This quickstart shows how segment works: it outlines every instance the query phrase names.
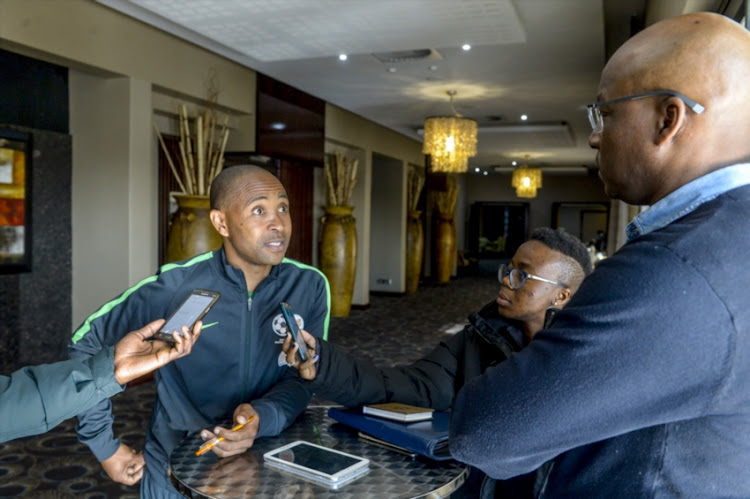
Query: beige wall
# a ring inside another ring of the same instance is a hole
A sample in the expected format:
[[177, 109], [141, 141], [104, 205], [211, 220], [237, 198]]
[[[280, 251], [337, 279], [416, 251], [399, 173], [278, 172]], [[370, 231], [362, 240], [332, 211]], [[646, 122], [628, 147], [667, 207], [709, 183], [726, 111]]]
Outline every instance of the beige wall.
[[104, 78], [71, 70], [69, 74], [70, 128], [73, 144], [72, 214], [73, 306], [72, 316], [74, 327], [106, 300], [152, 272], [156, 267], [156, 175], [150, 129], [151, 117], [151, 88], [148, 83], [130, 78]]
[[[371, 267], [371, 232], [398, 231], [393, 238], [391, 247], [383, 247], [382, 250], [394, 255], [401, 262], [394, 266], [400, 269], [405, 268], [405, 258], [402, 241], [405, 237], [406, 211], [406, 189], [405, 180], [394, 187], [393, 198], [402, 204], [403, 218], [402, 226], [385, 228], [371, 226], [372, 218], [372, 178], [379, 173], [373, 166], [373, 152], [402, 162], [402, 178], [406, 179], [406, 170], [408, 163], [424, 166], [424, 156], [421, 151], [421, 143], [331, 104], [327, 104], [325, 124], [326, 142], [326, 153], [332, 153], [339, 149], [346, 154], [360, 159], [357, 185], [353, 194], [353, 199], [358, 237], [358, 251], [354, 294], [351, 302], [355, 305], [365, 305], [369, 303], [369, 291], [376, 288], [369, 278], [382, 270], [383, 274], [395, 274], [390, 268], [380, 269]], [[316, 183], [314, 234], [318, 234], [322, 206], [325, 202], [325, 180], [322, 174], [317, 174]], [[396, 289], [387, 289], [391, 291], [403, 291], [403, 272], [399, 269]], [[378, 250], [382, 249], [378, 240]]]

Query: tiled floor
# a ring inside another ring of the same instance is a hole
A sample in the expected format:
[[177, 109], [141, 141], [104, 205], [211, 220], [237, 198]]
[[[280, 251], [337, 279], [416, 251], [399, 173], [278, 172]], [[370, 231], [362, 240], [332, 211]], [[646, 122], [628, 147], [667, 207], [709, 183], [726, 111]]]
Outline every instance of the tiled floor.
[[[464, 323], [468, 314], [495, 299], [499, 285], [494, 277], [463, 277], [446, 284], [423, 283], [416, 294], [405, 296], [372, 295], [369, 308], [352, 310], [349, 317], [331, 319], [329, 339], [354, 355], [371, 358], [376, 365], [389, 366], [410, 362], [430, 351], [452, 326]], [[77, 442], [74, 431], [75, 421], [71, 419], [45, 435], [18, 440], [0, 445], [0, 498], [16, 497], [64, 499], [69, 498], [103, 499], [114, 498], [138, 498], [138, 489], [112, 483], [85, 446]], [[115, 431], [127, 443], [137, 448], [142, 447], [142, 438], [148, 423], [154, 390], [152, 382], [127, 389], [113, 399], [116, 414]]]

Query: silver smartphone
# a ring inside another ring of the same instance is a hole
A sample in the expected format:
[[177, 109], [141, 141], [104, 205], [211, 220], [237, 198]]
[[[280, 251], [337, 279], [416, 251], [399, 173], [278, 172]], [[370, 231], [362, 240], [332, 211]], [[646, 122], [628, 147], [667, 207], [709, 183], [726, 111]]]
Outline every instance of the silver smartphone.
[[290, 472], [335, 489], [368, 471], [370, 461], [364, 458], [300, 440], [275, 449], [264, 454], [264, 459], [267, 464], [278, 469]]
[[173, 332], [176, 331], [181, 334], [181, 329], [184, 324], [191, 330], [197, 321], [203, 318], [220, 297], [220, 293], [216, 291], [201, 289], [194, 289], [186, 298], [177, 309], [169, 318], [159, 331], [154, 336], [154, 338], [169, 342], [174, 344]]

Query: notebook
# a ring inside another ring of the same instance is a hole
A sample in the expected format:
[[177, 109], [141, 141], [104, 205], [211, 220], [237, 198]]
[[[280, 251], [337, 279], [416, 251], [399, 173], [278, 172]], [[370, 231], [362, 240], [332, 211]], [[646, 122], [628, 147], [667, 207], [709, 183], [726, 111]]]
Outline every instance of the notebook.
[[402, 422], [410, 422], [423, 421], [432, 419], [433, 409], [424, 408], [400, 403], [383, 403], [383, 404], [364, 405], [361, 411], [365, 414], [376, 416]]
[[444, 460], [451, 459], [448, 443], [450, 412], [433, 412], [433, 418], [428, 421], [402, 423], [364, 414], [360, 409], [349, 409], [333, 407], [328, 410], [328, 416], [339, 422], [384, 441], [435, 460]]

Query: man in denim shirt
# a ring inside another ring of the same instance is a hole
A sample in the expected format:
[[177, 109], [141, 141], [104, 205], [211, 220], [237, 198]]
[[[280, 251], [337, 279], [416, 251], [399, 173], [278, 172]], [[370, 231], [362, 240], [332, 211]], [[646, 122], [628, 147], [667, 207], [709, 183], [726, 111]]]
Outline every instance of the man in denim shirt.
[[597, 102], [588, 109], [593, 130], [590, 139], [608, 196], [632, 204], [652, 206], [628, 227], [628, 243], [599, 265], [548, 329], [539, 332], [528, 347], [466, 385], [456, 398], [451, 431], [451, 453], [500, 480], [525, 473], [552, 459], [541, 497], [750, 497], [750, 307], [747, 296], [750, 288], [750, 163], [750, 77], [750, 34], [736, 22], [717, 14], [699, 13], [672, 18], [649, 27], [626, 42], [608, 62], [602, 74]]

